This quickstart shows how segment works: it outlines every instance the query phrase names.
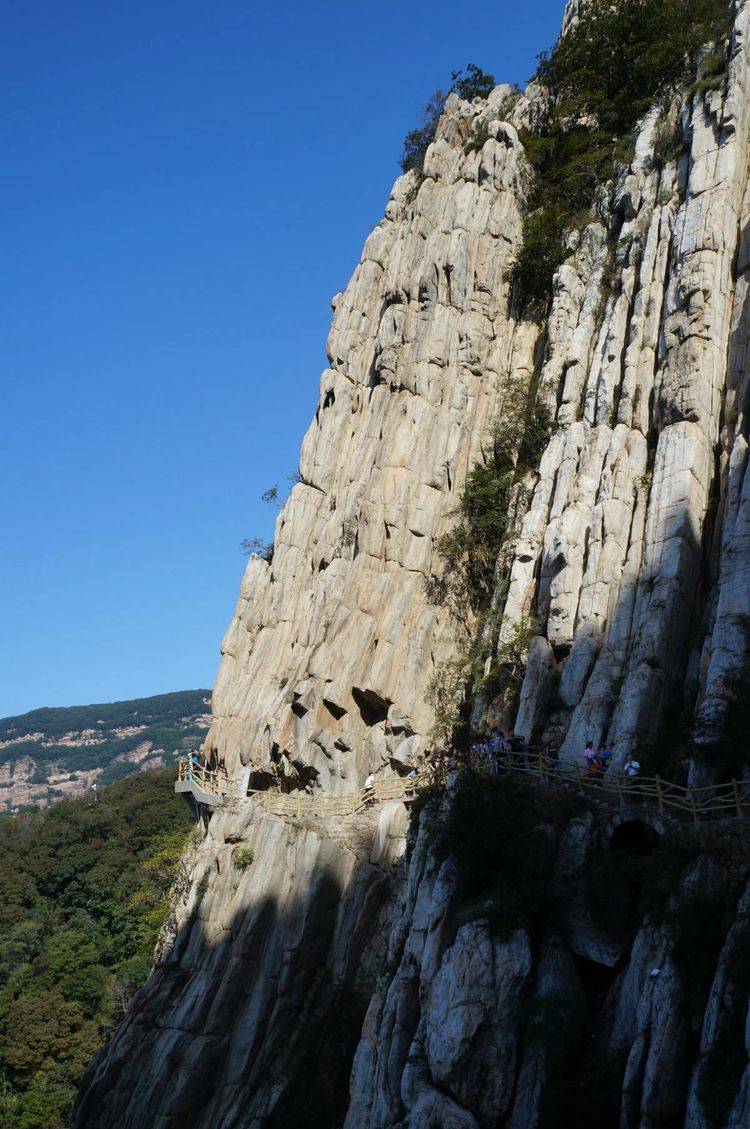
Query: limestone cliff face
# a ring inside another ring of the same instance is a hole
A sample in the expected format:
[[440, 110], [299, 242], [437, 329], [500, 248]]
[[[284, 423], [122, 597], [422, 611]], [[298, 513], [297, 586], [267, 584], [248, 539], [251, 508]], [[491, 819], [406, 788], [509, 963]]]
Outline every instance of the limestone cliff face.
[[[372, 988], [373, 969], [368, 967], [368, 951], [373, 968], [380, 967], [375, 921], [388, 897], [389, 843], [403, 833], [404, 822], [386, 808], [379, 821], [379, 837], [368, 823], [350, 829], [345, 840], [248, 811], [214, 817], [158, 952], [156, 972], [134, 999], [127, 1016], [104, 1053], [92, 1062], [76, 1116], [79, 1125], [151, 1129], [277, 1124], [323, 1126], [341, 1118], [346, 1107], [348, 1069]], [[253, 852], [252, 863], [238, 865], [236, 851]]]
[[[470, 467], [478, 460], [493, 414], [501, 410], [510, 371], [528, 362], [529, 332], [518, 331], [508, 314], [510, 268], [520, 235], [522, 155], [515, 130], [492, 118], [489, 139], [480, 152], [465, 153], [463, 146], [484, 105], [471, 105], [451, 95], [425, 164], [425, 178], [417, 193], [414, 173], [397, 180], [384, 218], [369, 238], [347, 291], [336, 297], [328, 346], [331, 368], [323, 374], [318, 409], [301, 451], [300, 478], [278, 519], [273, 561], [250, 560], [235, 615], [223, 643], [209, 743], [234, 772], [243, 765], [294, 786], [313, 784], [336, 794], [357, 790], [368, 772], [396, 762], [411, 764], [424, 752], [433, 717], [425, 695], [436, 666], [452, 655], [456, 634], [445, 611], [427, 600], [423, 583], [435, 568], [435, 539], [443, 530]], [[508, 88], [497, 89], [489, 105], [499, 107]]]
[[[576, 758], [588, 739], [613, 743], [617, 756], [646, 747], [677, 720], [709, 745], [725, 720], [736, 679], [750, 659], [748, 377], [750, 2], [738, 4], [726, 82], [654, 110], [640, 127], [632, 162], [571, 243], [546, 316], [520, 321], [511, 299], [511, 268], [519, 245], [528, 172], [517, 129], [537, 116], [541, 92], [531, 89], [510, 107], [507, 87], [471, 105], [451, 94], [423, 172], [400, 178], [345, 293], [337, 297], [318, 409], [301, 451], [300, 478], [278, 519], [273, 560], [251, 560], [223, 649], [208, 742], [236, 779], [338, 795], [357, 790], [367, 772], [400, 772], [428, 750], [434, 718], [427, 691], [435, 671], [458, 652], [460, 633], [448, 610], [431, 602], [424, 582], [439, 568], [436, 540], [448, 527], [469, 470], [482, 459], [490, 427], [522, 385], [548, 406], [557, 423], [538, 467], [526, 479], [496, 573], [500, 650], [520, 623], [535, 623], [515, 727], [529, 736], [558, 738], [567, 757]], [[576, 1050], [566, 1032], [583, 1005], [599, 1024], [586, 1028], [616, 1076], [609, 1084], [624, 1129], [746, 1124], [750, 1113], [744, 920], [748, 873], [701, 856], [678, 876], [674, 897], [707, 887], [724, 891], [728, 925], [710, 970], [707, 1001], [687, 1003], [673, 932], [648, 914], [614, 944], [581, 918], [587, 874], [612, 834], [589, 814], [553, 831], [542, 825], [566, 918], [533, 937], [521, 927], [499, 937], [480, 915], [457, 921], [461, 877], [432, 853], [426, 822], [408, 860], [402, 859], [405, 812], [396, 804], [348, 826], [283, 822], [240, 804], [213, 817], [153, 976], [84, 1081], [75, 1124], [126, 1129], [346, 1125], [348, 1129], [550, 1125], [547, 1080], [569, 1067]], [[671, 161], [659, 145], [665, 121], [681, 131], [685, 151]], [[732, 1046], [732, 1093], [716, 1093], [716, 1063]], [[549, 1035], [528, 1016], [548, 1015], [553, 1001], [557, 1021]], [[479, 150], [466, 143], [479, 119], [489, 135]], [[564, 19], [572, 27], [584, 4], [569, 0]], [[246, 870], [235, 862], [239, 849], [255, 852]]]
[[644, 121], [631, 167], [617, 187], [609, 208], [583, 232], [573, 255], [558, 272], [541, 377], [541, 391], [556, 408], [558, 427], [542, 459], [539, 480], [514, 553], [502, 638], [525, 613], [534, 615], [541, 628], [532, 648], [517, 726], [523, 733], [563, 738], [563, 755], [575, 757], [589, 740], [610, 742], [619, 756], [655, 741], [663, 724], [697, 708], [703, 740], [710, 740], [726, 709], [731, 677], [740, 672], [748, 656], [745, 470], [747, 465], [747, 336], [748, 112], [748, 5], [738, 9], [726, 87], [684, 100], [670, 111], [679, 121], [686, 146], [685, 154], [662, 166], [655, 153], [659, 110]]
[[[528, 615], [538, 624], [516, 727], [529, 736], [555, 737], [573, 758], [589, 739], [610, 741], [619, 757], [653, 739], [664, 723], [696, 709], [701, 738], [710, 742], [726, 713], [729, 685], [748, 660], [746, 421], [748, 91], [747, 4], [739, 7], [726, 85], [653, 112], [642, 125], [632, 164], [571, 246], [571, 256], [557, 274], [551, 312], [542, 326], [516, 321], [509, 310], [510, 268], [519, 242], [525, 175], [523, 152], [513, 125], [499, 122], [508, 88], [497, 88], [487, 106], [450, 97], [418, 191], [413, 173], [397, 181], [384, 219], [372, 233], [347, 291], [337, 297], [317, 415], [303, 444], [298, 482], [278, 520], [273, 561], [250, 561], [234, 618], [224, 641], [209, 744], [234, 772], [244, 766], [288, 787], [319, 787], [335, 793], [354, 791], [369, 771], [415, 763], [427, 747], [433, 716], [426, 693], [435, 671], [456, 652], [458, 631], [447, 611], [430, 603], [423, 583], [438, 567], [434, 541], [448, 526], [468, 470], [481, 459], [491, 423], [531, 372], [557, 421], [519, 535], [507, 550], [509, 587], [499, 643]], [[664, 165], [657, 154], [659, 134], [670, 115], [684, 136], [684, 154]], [[482, 151], [465, 152], [464, 143], [479, 118], [490, 125]], [[534, 116], [532, 91], [510, 111], [517, 125]], [[566, 8], [566, 25], [576, 21], [579, 4]]]
[[[628, 922], [627, 878], [610, 899], [615, 912], [604, 923], [594, 888], [613, 838], [645, 826], [583, 812], [555, 828], [542, 821], [528, 839], [541, 842], [553, 894], [561, 898], [541, 929], [492, 925], [485, 906], [464, 902], [461, 880], [450, 861], [441, 863], [431, 851], [432, 829], [424, 818], [414, 849], [401, 909], [392, 929], [385, 968], [373, 994], [354, 1061], [345, 1129], [439, 1126], [454, 1129], [539, 1129], [558, 1126], [631, 1129], [723, 1126], [738, 1129], [750, 1118], [750, 1042], [746, 1042], [750, 887], [747, 862], [701, 853], [677, 876], [670, 896], [647, 918]], [[514, 895], [503, 887], [487, 890], [487, 905]], [[617, 865], [629, 869], [636, 859], [623, 852]], [[606, 883], [623, 881], [609, 870]], [[725, 913], [721, 931], [711, 927]]]

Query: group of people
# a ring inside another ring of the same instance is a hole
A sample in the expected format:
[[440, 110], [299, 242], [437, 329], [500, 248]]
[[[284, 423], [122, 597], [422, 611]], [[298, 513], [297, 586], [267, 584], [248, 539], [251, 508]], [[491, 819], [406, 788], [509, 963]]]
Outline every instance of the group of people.
[[[594, 747], [593, 741], [589, 740], [586, 744], [584, 752], [587, 775], [591, 777], [599, 777], [604, 776], [611, 763], [613, 754], [611, 749], [605, 744], [598, 749]], [[637, 777], [640, 773], [640, 763], [630, 751], [626, 756], [622, 769], [623, 775], [631, 779]]]
[[[551, 742], [541, 748], [537, 746], [533, 748], [525, 737], [516, 733], [507, 734], [499, 729], [491, 729], [489, 736], [478, 734], [470, 744], [468, 755], [460, 753], [455, 749], [449, 753], [434, 753], [428, 760], [437, 774], [446, 775], [466, 767], [487, 775], [498, 775], [508, 767], [519, 767], [535, 773], [543, 768], [544, 774], [560, 778], [563, 774], [559, 745]], [[612, 763], [613, 751], [606, 743], [597, 748], [590, 739], [586, 743], [582, 756], [587, 780], [603, 779]], [[632, 753], [627, 753], [620, 771], [626, 778], [633, 779], [640, 775], [641, 765]], [[370, 772], [364, 782], [364, 794], [373, 792], [375, 784], [375, 774]], [[416, 777], [418, 769], [414, 768], [407, 776]], [[509, 754], [516, 754], [515, 758], [506, 759]]]
[[[532, 762], [530, 755], [532, 751], [527, 738], [514, 733], [506, 735], [502, 730], [495, 730], [488, 738], [475, 740], [471, 746], [471, 761], [478, 767], [496, 771], [502, 754], [520, 754], [526, 759], [527, 767], [536, 768], [536, 758]], [[587, 778], [603, 778], [613, 762], [613, 750], [605, 743], [596, 749], [593, 740], [586, 741], [583, 757]], [[560, 769], [559, 746], [552, 741], [540, 750], [533, 750], [537, 757], [540, 751], [546, 768], [558, 774]], [[632, 753], [627, 753], [621, 771], [626, 778], [634, 779], [640, 775], [641, 765]]]
[[190, 771], [198, 770], [199, 769], [208, 772], [216, 772], [225, 775], [225, 772], [223, 768], [212, 762], [212, 758], [207, 754], [198, 749], [193, 749], [189, 754], [188, 759], [188, 763]]

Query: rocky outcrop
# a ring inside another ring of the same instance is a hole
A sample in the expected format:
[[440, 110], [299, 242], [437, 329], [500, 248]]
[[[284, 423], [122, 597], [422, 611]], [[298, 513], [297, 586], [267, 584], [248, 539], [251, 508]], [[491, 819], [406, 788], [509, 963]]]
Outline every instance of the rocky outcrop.
[[[588, 739], [615, 748], [615, 766], [634, 748], [644, 753], [676, 719], [692, 718], [696, 745], [712, 746], [723, 728], [750, 658], [746, 547], [747, 385], [746, 377], [749, 75], [748, 3], [738, 4], [726, 79], [683, 97], [667, 95], [642, 122], [630, 165], [600, 197], [592, 222], [570, 238], [570, 256], [557, 272], [550, 314], [539, 323], [519, 321], [509, 291], [528, 177], [516, 127], [534, 118], [536, 87], [514, 100], [499, 86], [486, 104], [450, 97], [421, 177], [401, 177], [346, 292], [336, 298], [320, 403], [301, 455], [301, 476], [279, 518], [273, 561], [251, 560], [224, 648], [208, 745], [234, 770], [243, 765], [260, 779], [339, 793], [355, 790], [369, 771], [404, 771], [425, 753], [434, 719], [427, 688], [462, 644], [462, 629], [447, 609], [433, 604], [424, 581], [440, 570], [435, 541], [448, 526], [468, 470], [482, 458], [490, 424], [530, 387], [557, 422], [538, 469], [517, 496], [509, 541], [503, 546], [493, 610], [500, 617], [499, 653], [522, 623], [537, 624], [515, 727], [527, 736], [562, 742], [564, 759], [578, 757]], [[664, 133], [682, 138], [682, 153], [664, 152]], [[574, 26], [583, 6], [570, 2], [564, 27]], [[488, 132], [481, 149], [469, 143], [480, 123]]]
[[[558, 876], [577, 876], [559, 887], [569, 901], [550, 906], [542, 932], [505, 925], [499, 934], [476, 900], [465, 903], [461, 878], [446, 863], [440, 869], [430, 856], [430, 822], [424, 821], [410, 867], [404, 910], [391, 932], [388, 967], [373, 995], [354, 1063], [346, 1129], [384, 1129], [391, 1126], [452, 1125], [463, 1127], [612, 1126], [630, 1127], [740, 1125], [746, 1113], [750, 1047], [745, 1046], [750, 981], [742, 945], [748, 942], [747, 857], [741, 876], [715, 862], [693, 843], [694, 860], [676, 879], [668, 901], [643, 918], [641, 906], [652, 896], [633, 875], [620, 879], [616, 897], [635, 900], [618, 923], [601, 903], [601, 876], [612, 848], [612, 826], [590, 814], [584, 821], [577, 817], [558, 832], [554, 868]], [[573, 918], [581, 914], [621, 933], [621, 958], [613, 962], [592, 948], [582, 960]], [[624, 833], [616, 849], [617, 866], [628, 869], [643, 856], [635, 822], [620, 827], [633, 832], [631, 857]], [[673, 848], [654, 844], [649, 882], [653, 882]], [[489, 901], [502, 900], [504, 890], [494, 888]], [[455, 927], [469, 910], [476, 919]]]
[[[540, 384], [557, 408], [558, 428], [542, 460], [540, 476], [512, 563], [504, 632], [527, 613], [535, 615], [556, 658], [560, 685], [557, 711], [538, 708], [548, 695], [548, 670], [530, 663], [522, 694], [524, 730], [547, 735], [563, 741], [563, 756], [579, 756], [587, 740], [610, 743], [620, 761], [627, 751], [652, 744], [663, 725], [698, 703], [699, 731], [710, 742], [724, 714], [731, 676], [744, 667], [748, 645], [742, 593], [745, 586], [743, 485], [746, 459], [744, 347], [748, 148], [748, 6], [742, 3], [736, 21], [726, 85], [651, 114], [642, 127], [632, 163], [614, 195], [611, 211], [585, 230], [574, 253], [558, 273]], [[665, 113], [680, 121], [686, 147], [683, 155], [663, 165], [657, 149]], [[707, 560], [707, 550], [724, 517], [719, 554]], [[611, 255], [616, 277], [604, 270]]]

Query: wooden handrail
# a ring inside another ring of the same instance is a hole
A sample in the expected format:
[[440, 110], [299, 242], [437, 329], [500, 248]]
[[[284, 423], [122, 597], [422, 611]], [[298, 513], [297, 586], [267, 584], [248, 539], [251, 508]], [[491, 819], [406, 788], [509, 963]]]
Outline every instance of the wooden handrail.
[[[537, 746], [523, 751], [501, 751], [493, 754], [473, 755], [461, 763], [448, 758], [447, 766], [468, 767], [486, 777], [507, 773], [531, 776], [547, 787], [564, 785], [615, 803], [621, 808], [633, 803], [652, 803], [663, 817], [690, 817], [697, 824], [701, 818], [743, 817], [750, 808], [750, 780], [693, 788], [666, 781], [659, 777], [628, 776], [610, 771], [605, 775], [584, 773], [579, 762], [561, 762]], [[290, 793], [251, 789], [245, 794], [248, 800], [268, 813], [299, 819], [306, 815], [346, 817], [361, 812], [374, 803], [395, 800], [410, 801], [419, 790], [434, 783], [442, 774], [441, 769], [429, 766], [413, 776], [375, 780], [371, 787], [342, 796], [311, 795], [298, 791]], [[178, 763], [178, 781], [193, 782], [203, 791], [224, 797], [228, 787], [226, 771], [213, 771], [192, 763], [189, 757], [181, 757]]]
[[[750, 780], [693, 788], [665, 781], [660, 777], [627, 776], [621, 773], [610, 772], [605, 775], [584, 773], [578, 762], [563, 762], [542, 753], [546, 769], [539, 769], [538, 748], [534, 747], [522, 752], [503, 751], [480, 758], [474, 758], [469, 766], [489, 776], [503, 771], [574, 785], [578, 791], [594, 793], [604, 798], [612, 797], [622, 807], [630, 800], [653, 802], [663, 816], [673, 813], [691, 816], [696, 823], [702, 817], [743, 816], [745, 811], [750, 809]], [[484, 764], [477, 763], [478, 759], [484, 760]]]
[[178, 761], [178, 781], [182, 783], [195, 783], [201, 790], [218, 796], [222, 796], [221, 782], [226, 780], [226, 770], [211, 770], [202, 765], [193, 763], [190, 757], [180, 757]]

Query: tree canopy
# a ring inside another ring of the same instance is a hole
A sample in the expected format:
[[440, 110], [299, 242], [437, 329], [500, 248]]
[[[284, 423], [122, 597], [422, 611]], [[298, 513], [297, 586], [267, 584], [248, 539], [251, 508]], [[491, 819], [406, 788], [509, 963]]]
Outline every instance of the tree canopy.
[[157, 934], [168, 912], [167, 895], [193, 822], [187, 802], [173, 793], [173, 771], [138, 774], [102, 790], [98, 802], [89, 798], [59, 803], [42, 812], [28, 813], [0, 821], [0, 1097], [0, 1124], [23, 1129], [55, 1129], [67, 1125], [80, 1075], [122, 1015], [132, 994], [148, 975]]

